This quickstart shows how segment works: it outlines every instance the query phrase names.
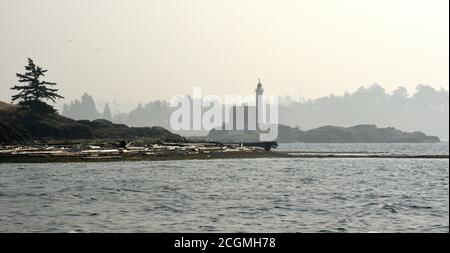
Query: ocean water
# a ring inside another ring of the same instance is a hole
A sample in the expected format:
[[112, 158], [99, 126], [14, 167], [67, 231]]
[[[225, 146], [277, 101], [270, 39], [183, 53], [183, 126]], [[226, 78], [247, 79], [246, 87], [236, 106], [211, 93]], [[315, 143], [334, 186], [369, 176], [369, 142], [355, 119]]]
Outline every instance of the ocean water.
[[[269, 158], [265, 159], [247, 159], [92, 163], [14, 164], [0, 164], [0, 232], [445, 232], [449, 233], [449, 159], [323, 158]], [[385, 152], [399, 154], [448, 154], [448, 143], [438, 144], [280, 144], [280, 150], [318, 152]]]
[[287, 144], [281, 143], [278, 149], [280, 151], [291, 151], [312, 152], [343, 153], [361, 153], [387, 155], [403, 155], [407, 156], [422, 155], [449, 155], [449, 142], [445, 143], [419, 143], [415, 144], [409, 143], [393, 143], [389, 144], [377, 143], [351, 143], [353, 144], [345, 143], [291, 143]]

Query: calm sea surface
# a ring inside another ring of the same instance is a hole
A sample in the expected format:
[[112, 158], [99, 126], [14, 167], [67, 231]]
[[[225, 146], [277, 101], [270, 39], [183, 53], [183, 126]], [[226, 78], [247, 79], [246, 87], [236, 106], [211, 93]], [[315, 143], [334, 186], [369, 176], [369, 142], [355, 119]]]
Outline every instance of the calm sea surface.
[[[98, 163], [10, 164], [0, 164], [0, 232], [214, 232], [449, 232], [449, 159], [371, 159], [367, 158], [339, 159], [280, 159], [271, 159], [251, 159], [128, 162]], [[281, 145], [280, 150], [316, 152], [350, 152], [404, 154], [449, 154], [449, 143], [436, 144], [291, 144]]]

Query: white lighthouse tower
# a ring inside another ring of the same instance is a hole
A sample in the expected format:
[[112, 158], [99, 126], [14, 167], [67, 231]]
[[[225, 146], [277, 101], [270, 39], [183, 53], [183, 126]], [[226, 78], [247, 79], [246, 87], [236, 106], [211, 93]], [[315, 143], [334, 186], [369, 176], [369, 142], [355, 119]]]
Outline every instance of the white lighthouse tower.
[[259, 117], [264, 118], [263, 116], [264, 110], [262, 109], [264, 105], [263, 104], [263, 96], [264, 90], [260, 81], [260, 79], [258, 79], [258, 82], [257, 87], [255, 91], [256, 95], [256, 130], [260, 131], [259, 124]]

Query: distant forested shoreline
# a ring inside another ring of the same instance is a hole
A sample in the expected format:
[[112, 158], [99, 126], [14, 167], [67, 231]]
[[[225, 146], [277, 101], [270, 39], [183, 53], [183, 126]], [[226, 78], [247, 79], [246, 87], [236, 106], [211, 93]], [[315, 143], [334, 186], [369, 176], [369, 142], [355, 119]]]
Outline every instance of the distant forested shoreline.
[[[375, 124], [380, 127], [393, 127], [406, 131], [418, 131], [448, 139], [449, 125], [449, 92], [442, 88], [438, 90], [428, 85], [417, 85], [415, 92], [411, 94], [403, 87], [399, 87], [389, 94], [381, 85], [375, 84], [368, 87], [361, 87], [352, 93], [348, 92], [340, 96], [332, 94], [328, 96], [299, 102], [294, 100], [289, 96], [280, 97], [279, 118], [280, 124], [307, 130], [327, 125], [348, 127], [360, 124]], [[160, 126], [172, 130], [169, 123], [171, 113], [175, 110], [168, 102], [159, 100], [137, 105], [137, 107], [128, 113], [112, 113], [109, 103], [103, 106], [96, 104], [92, 96], [86, 93], [80, 99], [75, 100], [63, 106], [62, 115], [78, 120], [92, 120], [102, 118], [117, 123], [140, 127], [147, 126]], [[177, 132], [183, 135], [189, 135], [189, 132]], [[98, 108], [104, 108], [101, 112]]]

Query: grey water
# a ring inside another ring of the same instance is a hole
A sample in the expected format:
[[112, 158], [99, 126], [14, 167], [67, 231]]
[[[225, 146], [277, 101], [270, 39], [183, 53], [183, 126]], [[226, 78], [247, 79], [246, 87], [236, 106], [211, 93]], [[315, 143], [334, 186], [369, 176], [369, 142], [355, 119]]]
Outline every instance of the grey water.
[[362, 153], [373, 154], [409, 156], [422, 155], [449, 155], [449, 142], [441, 143], [392, 143], [388, 144], [382, 143], [351, 143], [353, 144], [345, 143], [298, 143], [280, 144], [279, 151], [293, 151], [312, 152], [343, 153]]
[[[87, 163], [0, 164], [0, 232], [444, 232], [449, 233], [449, 159], [329, 158], [266, 158], [262, 159], [237, 159]], [[433, 144], [280, 144], [280, 150], [289, 150], [315, 152], [385, 152], [399, 154], [448, 154], [449, 143]]]

